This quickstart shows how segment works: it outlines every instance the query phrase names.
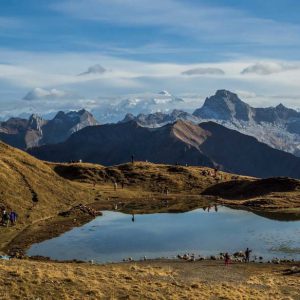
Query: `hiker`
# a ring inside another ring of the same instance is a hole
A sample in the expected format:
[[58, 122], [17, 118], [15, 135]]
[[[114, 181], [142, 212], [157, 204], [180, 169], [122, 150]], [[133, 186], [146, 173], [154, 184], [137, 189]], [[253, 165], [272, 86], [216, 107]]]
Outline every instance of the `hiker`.
[[9, 220], [10, 218], [11, 225], [15, 225], [17, 220], [17, 213], [13, 211], [11, 211], [9, 215]]
[[133, 165], [134, 163], [134, 155], [131, 155], [131, 161]]
[[167, 196], [169, 193], [169, 191], [167, 187], [165, 187], [164, 192]]
[[5, 210], [4, 209], [2, 216], [2, 221], [3, 225], [8, 227], [9, 225], [9, 218], [10, 220], [8, 212]]
[[226, 265], [227, 267], [230, 263], [230, 257], [227, 251], [224, 256], [225, 267]]
[[116, 192], [117, 188], [117, 182], [115, 180], [114, 185], [114, 189]]
[[217, 166], [215, 166], [214, 169], [214, 177], [217, 177], [218, 171], [219, 171], [219, 167]]
[[250, 262], [250, 253], [253, 251], [251, 250], [247, 247], [247, 249], [245, 251], [245, 262], [248, 263]]
[[4, 224], [4, 220], [5, 208], [2, 208], [1, 211], [1, 224], [3, 225]]
[[132, 222], [135, 222], [135, 217], [133, 213], [132, 216]]

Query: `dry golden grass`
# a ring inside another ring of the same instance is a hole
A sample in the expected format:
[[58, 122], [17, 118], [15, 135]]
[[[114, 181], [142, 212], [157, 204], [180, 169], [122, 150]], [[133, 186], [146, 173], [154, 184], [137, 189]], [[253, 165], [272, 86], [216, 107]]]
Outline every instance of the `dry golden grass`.
[[0, 204], [8, 209], [17, 211], [19, 218], [18, 226], [7, 228], [0, 227], [0, 249], [4, 247], [11, 239], [16, 234], [27, 226], [34, 223], [51, 217], [60, 211], [67, 209], [73, 205], [80, 202], [89, 202], [88, 196], [89, 192], [86, 187], [78, 183], [69, 181], [59, 176], [47, 165], [22, 151], [15, 149], [0, 142]]
[[152, 262], [117, 264], [100, 266], [87, 264], [42, 262], [20, 260], [13, 260], [9, 261], [0, 261], [0, 299], [141, 299], [254, 299], [300, 299], [300, 278], [295, 275], [291, 276], [282, 276], [282, 270], [286, 266], [247, 265], [243, 264], [235, 265], [225, 268], [222, 262], [199, 262], [195, 263], [173, 262]]
[[[124, 186], [142, 191], [161, 192], [166, 186], [171, 193], [179, 193], [198, 194], [208, 187], [217, 183], [231, 180], [234, 176], [240, 179], [250, 177], [240, 176], [224, 172], [219, 172], [216, 178], [214, 172], [211, 168], [202, 167], [182, 166], [157, 164], [146, 162], [135, 162], [134, 164], [130, 163], [108, 167], [88, 163], [58, 164], [48, 163], [60, 176], [72, 180], [93, 184], [112, 184], [115, 180], [119, 186], [124, 182]], [[211, 175], [205, 174], [203, 172], [209, 172]]]
[[300, 181], [295, 179], [287, 178], [277, 178], [259, 179], [245, 178], [238, 182], [234, 181], [224, 182], [208, 187], [204, 192], [204, 194], [217, 196], [223, 199], [223, 203], [231, 205], [243, 205], [247, 207], [257, 207], [263, 209], [300, 209]]

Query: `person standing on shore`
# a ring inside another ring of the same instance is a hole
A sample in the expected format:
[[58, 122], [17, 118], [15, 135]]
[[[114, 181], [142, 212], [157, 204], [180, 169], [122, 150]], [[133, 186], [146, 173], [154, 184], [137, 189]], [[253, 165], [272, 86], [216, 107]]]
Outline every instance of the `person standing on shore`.
[[230, 262], [230, 257], [227, 251], [224, 256], [224, 258], [225, 266], [229, 266]]
[[245, 251], [245, 262], [248, 263], [250, 262], [250, 253], [253, 251], [251, 250], [247, 247], [247, 249]]

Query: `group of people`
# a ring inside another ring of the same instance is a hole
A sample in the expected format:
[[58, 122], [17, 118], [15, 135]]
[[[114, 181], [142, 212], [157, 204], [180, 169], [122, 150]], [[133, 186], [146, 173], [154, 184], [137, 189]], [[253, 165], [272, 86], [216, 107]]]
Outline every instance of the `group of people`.
[[[250, 261], [250, 255], [252, 251], [253, 250], [250, 250], [247, 246], [247, 248], [244, 253], [243, 258], [244, 256], [244, 262], [249, 263]], [[224, 261], [226, 266], [228, 266], [229, 265], [231, 260], [230, 257], [229, 253], [227, 251], [224, 255]]]
[[16, 212], [14, 211], [12, 211], [8, 212], [4, 207], [1, 212], [1, 225], [4, 226], [8, 227], [9, 225], [13, 225], [12, 226], [16, 224], [18, 216]]
[[[117, 181], [113, 181], [113, 185], [115, 192], [117, 190], [118, 186], [118, 185]], [[124, 188], [125, 183], [123, 179], [120, 183], [121, 184], [121, 188], [124, 189]]]

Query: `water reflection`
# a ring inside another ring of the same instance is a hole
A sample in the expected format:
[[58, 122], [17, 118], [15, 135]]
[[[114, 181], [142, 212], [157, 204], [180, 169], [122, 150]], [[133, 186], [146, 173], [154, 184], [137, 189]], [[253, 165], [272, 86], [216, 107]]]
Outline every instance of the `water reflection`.
[[131, 257], [135, 259], [139, 259], [145, 256], [149, 258], [167, 257], [172, 258], [181, 253], [193, 253], [203, 256], [221, 253], [243, 251], [248, 247], [253, 250], [253, 255], [260, 256], [266, 260], [275, 257], [285, 257], [300, 260], [300, 252], [296, 249], [300, 249], [300, 222], [282, 222], [267, 219], [247, 211], [236, 210], [224, 207], [212, 206], [185, 213], [166, 213], [142, 215], [128, 215], [118, 212], [105, 211], [102, 216], [79, 228], [75, 228], [59, 237], [31, 246], [28, 255], [38, 255], [49, 256], [55, 259], [68, 259], [93, 260], [101, 262], [114, 261], [120, 261], [124, 258]]

